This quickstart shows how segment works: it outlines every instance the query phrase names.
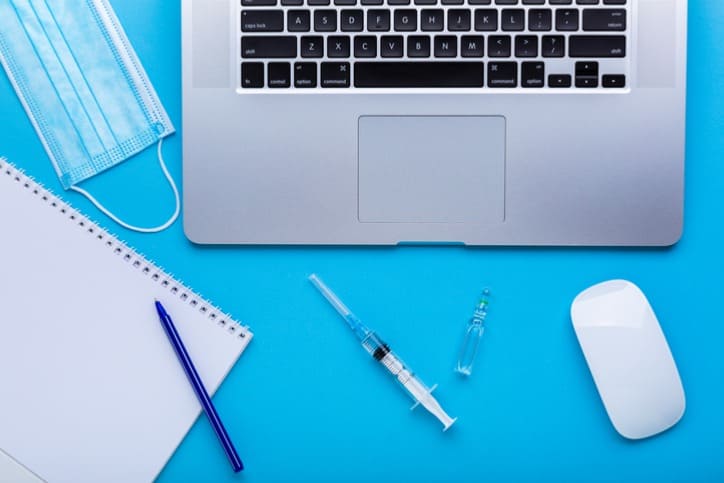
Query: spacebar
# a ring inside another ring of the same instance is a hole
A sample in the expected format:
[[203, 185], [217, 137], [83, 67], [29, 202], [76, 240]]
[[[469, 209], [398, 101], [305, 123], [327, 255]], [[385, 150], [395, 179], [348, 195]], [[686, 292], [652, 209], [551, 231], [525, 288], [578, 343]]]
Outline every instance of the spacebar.
[[483, 62], [356, 62], [354, 66], [354, 85], [361, 88], [410, 87], [414, 88], [435, 87], [483, 87]]

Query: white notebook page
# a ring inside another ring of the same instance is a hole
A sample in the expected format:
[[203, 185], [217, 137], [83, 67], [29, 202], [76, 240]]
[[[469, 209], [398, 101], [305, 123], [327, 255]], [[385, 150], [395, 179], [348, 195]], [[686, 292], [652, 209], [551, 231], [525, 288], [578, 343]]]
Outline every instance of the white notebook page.
[[42, 478], [50, 482], [149, 481], [154, 480], [199, 415], [200, 407], [159, 321], [153, 304], [155, 297], [162, 302], [170, 314], [208, 390], [213, 394], [252, 338], [252, 334], [118, 242], [0, 159], [0, 448]]

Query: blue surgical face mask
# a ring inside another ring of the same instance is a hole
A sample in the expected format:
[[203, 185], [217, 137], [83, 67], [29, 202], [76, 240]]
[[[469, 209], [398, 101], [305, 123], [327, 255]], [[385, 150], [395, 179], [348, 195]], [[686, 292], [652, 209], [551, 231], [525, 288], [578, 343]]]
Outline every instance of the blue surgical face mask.
[[[170, 226], [178, 217], [180, 205], [178, 192], [164, 164], [161, 154], [162, 139], [173, 133], [174, 129], [160, 101], [113, 11], [106, 0], [0, 0], [0, 59], [44, 145], [64, 188], [76, 191], [89, 198], [99, 209], [126, 228], [143, 232], [158, 232]], [[157, 228], [145, 229], [132, 226], [120, 220], [106, 209], [78, 184], [120, 163], [157, 143], [160, 164], [176, 196], [176, 212], [166, 224]]]

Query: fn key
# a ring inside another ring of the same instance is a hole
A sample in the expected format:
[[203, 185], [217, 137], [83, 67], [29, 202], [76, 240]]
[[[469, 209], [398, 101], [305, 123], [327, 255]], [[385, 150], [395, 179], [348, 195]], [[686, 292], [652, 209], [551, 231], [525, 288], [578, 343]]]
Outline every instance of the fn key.
[[264, 85], [264, 63], [260, 62], [244, 62], [241, 66], [241, 88], [262, 88]]

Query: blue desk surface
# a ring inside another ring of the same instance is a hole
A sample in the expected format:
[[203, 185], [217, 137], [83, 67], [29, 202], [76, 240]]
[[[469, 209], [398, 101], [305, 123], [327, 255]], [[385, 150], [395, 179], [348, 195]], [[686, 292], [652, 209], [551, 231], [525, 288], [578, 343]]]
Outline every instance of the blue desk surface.
[[[185, 240], [180, 222], [163, 234], [148, 236], [129, 233], [104, 220], [83, 198], [66, 192], [67, 199], [253, 328], [257, 337], [214, 398], [249, 469], [234, 477], [207, 421], [201, 417], [163, 472], [159, 481], [242, 481], [251, 482], [318, 481], [388, 481], [397, 477], [430, 481], [724, 481], [724, 324], [721, 302], [724, 298], [724, 190], [724, 1], [690, 0], [690, 22], [686, 226], [682, 241], [672, 249], [578, 249], [422, 247], [386, 248], [202, 248]], [[686, 387], [688, 408], [682, 422], [672, 430], [654, 439], [633, 443], [620, 438], [609, 424], [579, 349], [569, 321], [569, 304], [577, 293], [595, 282], [620, 277], [637, 282], [649, 296], [667, 335]], [[177, 127], [181, 127], [180, 44], [180, 3], [157, 0], [113, 0], [113, 4]], [[379, 331], [428, 384], [439, 383], [438, 398], [459, 423], [445, 435], [437, 421], [422, 410], [409, 412], [410, 401], [364, 353], [338, 317], [306, 281], [311, 272], [319, 273], [363, 320]], [[129, 219], [152, 224], [166, 217], [172, 203], [151, 149], [85, 186]], [[57, 192], [63, 192], [49, 161], [4, 75], [0, 75], [0, 152]], [[482, 286], [491, 286], [496, 294], [484, 343], [473, 377], [464, 381], [452, 372], [463, 330]], [[181, 135], [175, 135], [164, 147], [174, 177], [181, 178]]]

